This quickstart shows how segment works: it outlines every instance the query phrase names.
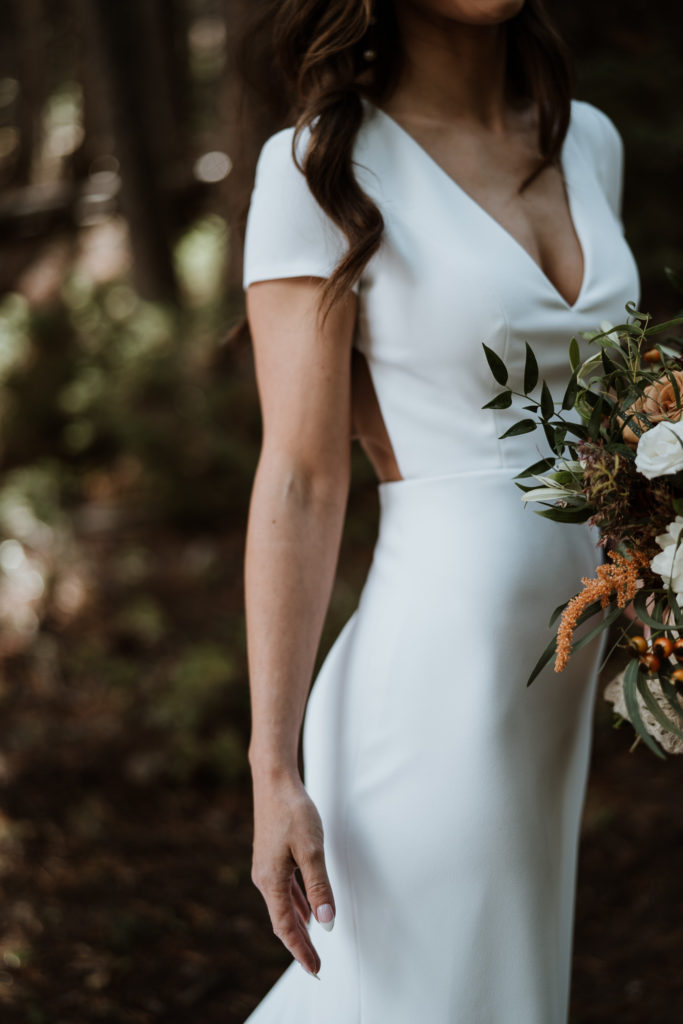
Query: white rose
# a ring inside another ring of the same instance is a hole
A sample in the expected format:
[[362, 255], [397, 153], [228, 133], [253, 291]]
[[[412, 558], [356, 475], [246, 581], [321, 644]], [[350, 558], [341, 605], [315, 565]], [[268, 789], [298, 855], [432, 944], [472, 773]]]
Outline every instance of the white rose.
[[649, 479], [664, 475], [675, 473], [683, 468], [683, 421], [671, 422], [662, 420], [642, 434], [638, 441], [635, 463], [638, 470]]
[[679, 537], [683, 528], [683, 516], [677, 515], [674, 520], [666, 529], [664, 533], [656, 536], [655, 540], [662, 550], [650, 562], [651, 569], [660, 575], [665, 585], [670, 586], [675, 593], [679, 604], [683, 601], [683, 541], [678, 545]]

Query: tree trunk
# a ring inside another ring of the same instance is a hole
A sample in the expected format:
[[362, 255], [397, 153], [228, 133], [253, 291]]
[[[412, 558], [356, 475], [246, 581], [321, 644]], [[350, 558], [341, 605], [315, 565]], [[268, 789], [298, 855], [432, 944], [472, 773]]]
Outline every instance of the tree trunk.
[[161, 33], [158, 28], [158, 0], [91, 0], [82, 4], [84, 15], [92, 17], [92, 39], [106, 86], [116, 153], [120, 163], [122, 182], [122, 207], [129, 226], [135, 285], [139, 293], [148, 300], [178, 302], [179, 291], [172, 259], [170, 221], [166, 194], [160, 186], [164, 155], [160, 150], [160, 132], [169, 124], [168, 94], [159, 80]]

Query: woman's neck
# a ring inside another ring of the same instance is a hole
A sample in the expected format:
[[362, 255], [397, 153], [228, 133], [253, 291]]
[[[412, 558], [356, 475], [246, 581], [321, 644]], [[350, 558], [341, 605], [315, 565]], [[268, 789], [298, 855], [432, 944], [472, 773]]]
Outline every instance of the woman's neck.
[[396, 12], [403, 41], [405, 64], [396, 88], [385, 104], [387, 112], [407, 121], [436, 122], [469, 120], [493, 131], [505, 131], [508, 126], [509, 98], [506, 93], [506, 28], [504, 23], [483, 25], [458, 22], [410, 4], [396, 3]]

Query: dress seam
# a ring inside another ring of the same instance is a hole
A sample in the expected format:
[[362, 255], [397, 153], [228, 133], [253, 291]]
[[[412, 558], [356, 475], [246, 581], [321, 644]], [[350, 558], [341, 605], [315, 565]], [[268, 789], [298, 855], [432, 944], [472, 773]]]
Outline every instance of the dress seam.
[[[493, 280], [491, 275], [485, 266], [483, 260], [479, 260], [484, 278], [493, 294], [501, 316], [503, 321], [504, 329], [504, 336], [502, 348], [502, 359], [506, 366], [509, 351], [510, 335], [510, 324], [508, 316], [498, 288]], [[498, 456], [499, 468], [505, 468], [501, 440], [499, 436], [500, 429], [499, 414], [498, 410], [491, 410], [493, 414], [493, 420]]]

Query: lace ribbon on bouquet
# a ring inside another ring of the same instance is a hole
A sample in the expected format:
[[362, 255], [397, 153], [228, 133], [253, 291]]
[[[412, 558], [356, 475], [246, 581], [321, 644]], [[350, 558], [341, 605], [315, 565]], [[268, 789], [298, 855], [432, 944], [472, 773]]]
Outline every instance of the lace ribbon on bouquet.
[[[683, 740], [661, 726], [648, 709], [640, 693], [637, 693], [637, 699], [641, 717], [647, 731], [662, 747], [666, 752], [674, 754], [683, 754]], [[627, 712], [624, 694], [624, 681], [625, 669], [614, 677], [606, 686], [603, 693], [605, 700], [613, 704], [614, 711], [624, 719], [631, 720]], [[649, 688], [655, 700], [667, 716], [673, 717], [671, 706], [662, 692], [658, 679], [654, 678], [648, 681]], [[678, 717], [676, 723], [679, 727], [683, 729], [683, 718]]]

